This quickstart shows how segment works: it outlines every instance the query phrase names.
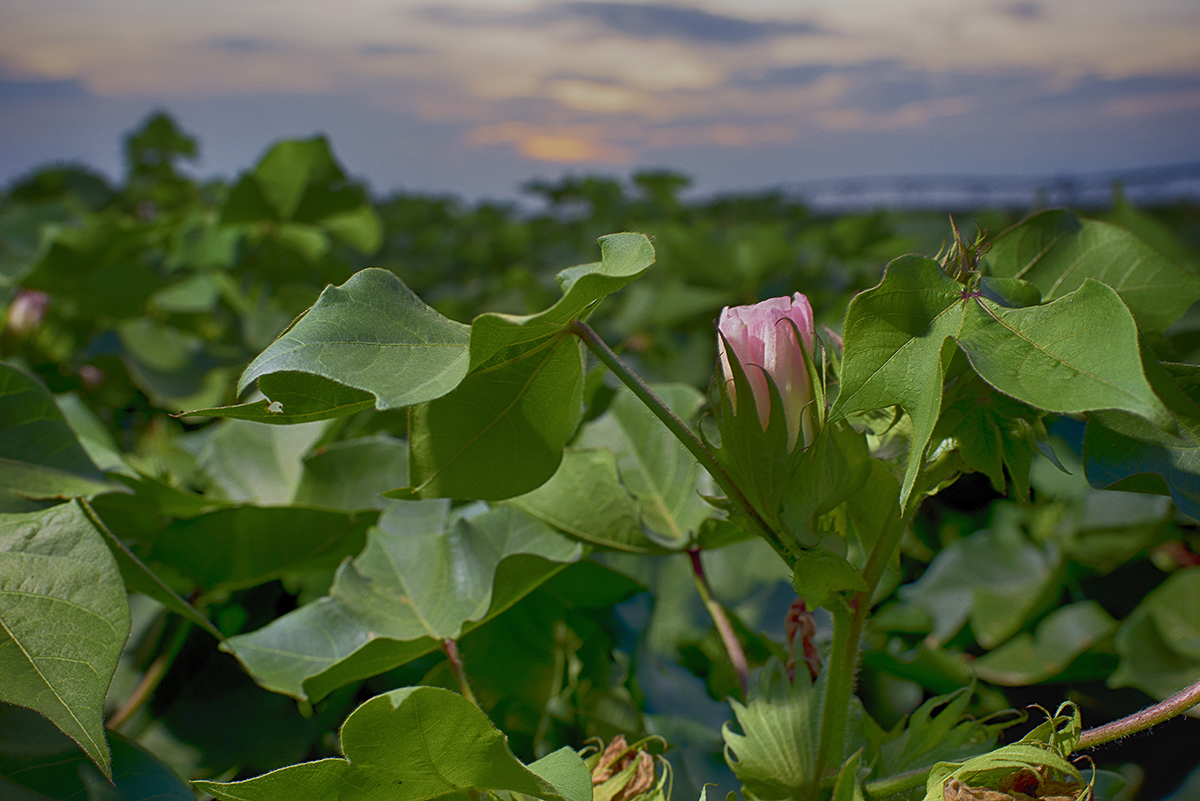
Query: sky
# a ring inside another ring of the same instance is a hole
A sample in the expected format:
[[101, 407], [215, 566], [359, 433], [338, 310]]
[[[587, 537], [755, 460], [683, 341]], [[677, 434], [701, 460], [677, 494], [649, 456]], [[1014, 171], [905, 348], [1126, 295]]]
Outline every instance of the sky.
[[121, 138], [151, 111], [164, 108], [201, 141], [198, 174], [231, 176], [251, 165], [276, 139], [327, 134], [346, 169], [381, 193], [398, 188], [482, 197], [513, 197], [525, 181], [586, 173], [626, 176], [639, 169], [672, 169], [692, 176], [699, 191], [730, 191], [853, 176], [952, 174], [1062, 175], [1200, 161], [1200, 3], [1195, 0], [818, 0], [444, 0], [4, 0], [0, 5], [0, 183], [51, 161], [77, 161], [119, 175]]

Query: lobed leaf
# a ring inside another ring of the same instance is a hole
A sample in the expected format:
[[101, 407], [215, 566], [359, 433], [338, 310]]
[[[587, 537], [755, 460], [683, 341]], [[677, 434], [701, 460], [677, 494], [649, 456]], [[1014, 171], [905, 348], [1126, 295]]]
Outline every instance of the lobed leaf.
[[935, 260], [908, 255], [890, 263], [879, 286], [856, 295], [848, 309], [843, 334], [844, 344], [840, 390], [828, 417], [831, 422], [857, 412], [900, 406], [912, 417], [913, 432], [909, 458], [900, 497], [902, 507], [908, 501], [941, 408], [943, 381], [954, 347], [953, 341], [963, 330], [966, 305], [962, 286], [949, 278]]
[[484, 314], [474, 320], [470, 334], [470, 375], [452, 391], [413, 408], [410, 419], [410, 490], [394, 497], [456, 497], [498, 500], [531, 491], [549, 479], [561, 464], [562, 450], [582, 418], [583, 363], [578, 342], [564, 328], [573, 320], [584, 317], [599, 300], [629, 283], [653, 264], [654, 252], [645, 235], [616, 234], [600, 238], [602, 262], [566, 269], [557, 277], [564, 296], [541, 314], [523, 316]]
[[1082, 220], [1063, 209], [1040, 211], [995, 240], [986, 258], [994, 274], [1001, 277], [1024, 279], [1039, 288], [1046, 303], [1078, 290], [1090, 278], [1104, 283], [1113, 289], [1132, 313], [1142, 331], [1162, 331], [1180, 317], [1200, 296], [1200, 278], [1175, 265], [1160, 251], [1120, 225], [1094, 220]]
[[980, 377], [1001, 392], [1038, 409], [1066, 414], [1112, 408], [1135, 414], [1166, 430], [1173, 426], [1170, 415], [1151, 387], [1143, 368], [1136, 325], [1127, 308], [1111, 287], [1092, 279], [1084, 280], [1076, 291], [1040, 306], [1004, 306], [949, 279], [934, 260], [905, 256], [890, 263], [880, 285], [856, 296], [848, 309], [840, 392], [830, 413], [831, 421], [859, 412], [895, 406], [903, 408], [912, 418], [911, 446], [901, 494], [901, 505], [907, 504], [941, 410], [943, 385], [956, 343], [961, 348]]
[[467, 372], [469, 328], [433, 311], [390, 272], [374, 267], [355, 274], [340, 287], [326, 287], [314, 306], [292, 324], [280, 337], [251, 363], [239, 380], [239, 392], [256, 380], [267, 401], [219, 410], [200, 410], [192, 414], [238, 415], [265, 422], [287, 423], [343, 416], [364, 408], [369, 393], [377, 410], [400, 408], [441, 396], [457, 386]]

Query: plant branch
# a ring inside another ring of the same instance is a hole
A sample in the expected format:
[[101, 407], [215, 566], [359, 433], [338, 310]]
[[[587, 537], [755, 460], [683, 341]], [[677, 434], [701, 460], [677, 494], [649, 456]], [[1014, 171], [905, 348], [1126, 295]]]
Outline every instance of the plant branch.
[[575, 319], [565, 329], [579, 337], [594, 355], [633, 392], [685, 447], [710, 474], [732, 502], [757, 525], [762, 535], [783, 558], [788, 565], [792, 566], [795, 560], [783, 543], [778, 534], [763, 518], [709, 449], [649, 388], [645, 383], [622, 362], [593, 329], [581, 321]]
[[1142, 731], [1183, 713], [1200, 703], [1200, 679], [1190, 686], [1161, 702], [1124, 718], [1082, 732], [1075, 751], [1091, 748]]
[[741, 644], [722, 606], [713, 596], [702, 565], [700, 548], [692, 548], [687, 551], [691, 560], [694, 581], [706, 608], [714, 621], [730, 660], [731, 664], [738, 676], [741, 686], [743, 700], [748, 696], [749, 676], [749, 665]]
[[442, 649], [445, 653], [458, 684], [462, 695], [468, 699], [475, 707], [480, 707], [479, 703], [470, 686], [456, 642], [452, 639], [447, 638], [442, 641]]

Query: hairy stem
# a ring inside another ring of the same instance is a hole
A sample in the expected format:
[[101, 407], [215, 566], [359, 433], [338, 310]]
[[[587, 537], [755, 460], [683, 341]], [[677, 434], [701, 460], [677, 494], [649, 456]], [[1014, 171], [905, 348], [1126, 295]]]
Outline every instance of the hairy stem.
[[731, 664], [738, 676], [741, 686], [743, 699], [747, 698], [749, 681], [749, 665], [741, 644], [721, 604], [713, 597], [702, 565], [700, 548], [692, 548], [687, 551], [691, 561], [695, 584], [707, 610], [714, 621], [730, 660]]
[[1190, 686], [1161, 702], [1124, 718], [1083, 732], [1075, 750], [1091, 748], [1144, 730], [1183, 713], [1200, 703], [1200, 679]]
[[[833, 636], [824, 697], [818, 749], [817, 771], [813, 786], [814, 800], [821, 780], [828, 774], [835, 774], [841, 766], [849, 715], [849, 704], [855, 688], [861, 634], [870, 612], [874, 595], [888, 564], [900, 543], [903, 533], [918, 510], [920, 495], [914, 495], [918, 500], [910, 503], [906, 511], [894, 518], [890, 518], [871, 548], [861, 572], [866, 589], [855, 594], [846, 603], [836, 602], [830, 607], [833, 614]], [[958, 451], [951, 450], [941, 455], [922, 470], [920, 488], [927, 492], [963, 468]]]
[[578, 319], [567, 325], [567, 330], [579, 337], [594, 355], [635, 394], [684, 446], [709, 473], [731, 501], [757, 525], [761, 534], [784, 559], [789, 566], [793, 564], [794, 558], [785, 546], [777, 533], [762, 517], [708, 448], [646, 385], [638, 376], [629, 369], [591, 328]]
[[448, 659], [452, 671], [460, 688], [461, 694], [477, 707], [481, 706], [471, 688], [455, 641], [448, 638], [442, 641], [442, 648]]
[[829, 606], [833, 619], [833, 639], [825, 679], [826, 683], [822, 707], [816, 771], [813, 778], [812, 795], [814, 801], [818, 796], [821, 778], [831, 772], [836, 773], [844, 750], [850, 698], [853, 692], [858, 658], [858, 641], [862, 622], [855, 630], [854, 623], [860, 617], [846, 604], [837, 600]]

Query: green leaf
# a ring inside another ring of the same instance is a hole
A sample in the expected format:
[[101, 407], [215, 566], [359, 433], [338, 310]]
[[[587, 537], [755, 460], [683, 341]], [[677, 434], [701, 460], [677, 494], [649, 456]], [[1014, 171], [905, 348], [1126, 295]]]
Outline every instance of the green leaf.
[[637, 501], [622, 484], [617, 469], [616, 455], [606, 448], [579, 449], [567, 448], [561, 466], [546, 483], [529, 493], [505, 501], [574, 538], [607, 548], [636, 553], [662, 553], [664, 549], [646, 536], [641, 527], [640, 507]]
[[1081, 726], [1079, 710], [1072, 702], [1064, 702], [1053, 717], [1037, 727], [1019, 741], [959, 763], [941, 762], [934, 766], [927, 781], [925, 801], [944, 801], [946, 785], [954, 780], [972, 787], [997, 787], [1002, 779], [1023, 770], [1030, 770], [1042, 775], [1052, 771], [1072, 779], [1081, 787], [1086, 785], [1077, 767], [1067, 760], [1078, 742]]
[[[262, 421], [272, 421], [271, 403], [281, 405], [280, 414], [309, 420], [341, 416], [363, 409], [364, 392], [374, 397], [374, 407], [381, 410], [404, 407], [442, 396], [459, 384], [467, 372], [469, 328], [430, 309], [397, 278], [386, 270], [371, 268], [355, 274], [340, 287], [326, 287], [315, 305], [297, 320], [245, 370], [239, 382], [239, 392], [256, 380], [269, 402], [252, 404], [242, 412]], [[233, 411], [226, 408], [223, 415], [232, 417]], [[280, 416], [279, 422], [298, 422]]]
[[1152, 386], [1167, 405], [1176, 426], [1173, 432], [1164, 431], [1135, 416], [1115, 411], [1090, 413], [1084, 439], [1084, 466], [1088, 481], [1093, 487], [1125, 489], [1169, 494], [1180, 509], [1193, 517], [1200, 517], [1200, 403], [1200, 367], [1186, 364], [1158, 364], [1145, 349], [1143, 357]]
[[83, 508], [89, 519], [104, 535], [120, 570], [123, 581], [130, 591], [141, 593], [162, 603], [166, 608], [192, 622], [212, 635], [220, 642], [225, 638], [202, 613], [185, 600], [158, 575], [136, 556], [128, 546], [113, 534], [113, 533], [85, 502]]
[[447, 690], [430, 687], [413, 687], [396, 690], [365, 702], [348, 717], [340, 732], [344, 759], [325, 759], [283, 768], [255, 778], [233, 783], [195, 782], [197, 788], [229, 801], [334, 801], [422, 801], [433, 798], [466, 799], [481, 791], [506, 791], [553, 801], [591, 801], [591, 777], [581, 759], [567, 748], [526, 767], [509, 750], [505, 737], [471, 702]]
[[227, 420], [205, 430], [201, 436], [207, 439], [197, 459], [197, 466], [210, 481], [209, 496], [221, 501], [237, 503], [252, 503], [263, 506], [283, 506], [292, 503], [301, 481], [304, 467], [301, 460], [320, 439], [329, 426], [321, 422], [285, 427], [271, 426], [244, 420]]
[[168, 565], [207, 591], [224, 591], [258, 585], [293, 571], [335, 568], [343, 558], [359, 553], [365, 544], [367, 528], [375, 522], [373, 513], [350, 515], [341, 512], [296, 507], [264, 508], [248, 506], [219, 510], [191, 519], [174, 521], [162, 531], [148, 557], [151, 562]]
[[318, 700], [337, 686], [393, 668], [430, 651], [501, 612], [580, 555], [580, 547], [537, 520], [513, 508], [495, 509], [469, 519], [447, 520], [448, 504], [440, 500], [400, 504], [380, 518], [379, 527], [370, 530], [367, 547], [358, 557], [341, 565], [328, 596], [278, 618], [263, 629], [229, 639], [230, 648], [263, 687], [310, 700]]
[[396, 503], [383, 497], [383, 492], [408, 483], [408, 447], [405, 441], [382, 434], [370, 437], [336, 442], [319, 448], [305, 458], [300, 482], [293, 499], [294, 504], [352, 511], [389, 508]]
[[621, 233], [604, 236], [598, 240], [601, 251], [601, 261], [565, 269], [558, 274], [557, 281], [564, 295], [553, 305], [540, 313], [524, 316], [491, 313], [480, 315], [473, 323], [471, 329], [471, 370], [487, 362], [503, 349], [518, 345], [529, 347], [557, 335], [562, 328], [573, 320], [584, 317], [598, 301], [628, 284], [654, 264], [655, 252], [648, 238], [644, 234]]
[[899, 406], [909, 413], [913, 422], [912, 445], [899, 501], [906, 505], [940, 411], [943, 380], [954, 346], [952, 338], [962, 333], [964, 315], [964, 287], [947, 277], [935, 260], [908, 255], [890, 263], [879, 286], [856, 295], [849, 305], [843, 334], [844, 344], [840, 390], [829, 415], [830, 422], [857, 412]]
[[116, 732], [109, 733], [112, 750], [112, 785], [90, 762], [87, 756], [77, 746], [41, 717], [20, 707], [0, 705], [0, 796], [14, 801], [52, 799], [60, 801], [147, 801], [194, 801], [194, 794], [171, 770], [137, 743]]
[[1115, 644], [1122, 661], [1108, 681], [1113, 686], [1135, 686], [1161, 701], [1200, 679], [1200, 623], [1195, 612], [1200, 606], [1200, 571], [1193, 569], [1174, 572], [1158, 587], [1146, 596], [1134, 611], [1121, 625], [1117, 633]]
[[[268, 219], [287, 220], [297, 217], [309, 221], [339, 209], [335, 203], [331, 209], [328, 199], [332, 187], [344, 180], [344, 175], [334, 159], [327, 140], [319, 136], [308, 140], [292, 140], [281, 142], [270, 149], [250, 175], [245, 175], [231, 193], [222, 210], [221, 223], [228, 224]], [[320, 209], [315, 213], [299, 213], [310, 195], [315, 195]]]
[[948, 642], [968, 620], [979, 643], [987, 648], [995, 648], [1017, 632], [1028, 618], [1058, 593], [1062, 558], [1052, 547], [1040, 547], [1028, 541], [1022, 532], [1020, 512], [1015, 506], [999, 506], [991, 527], [949, 545], [939, 553], [919, 580], [900, 589], [901, 599], [927, 610], [934, 623], [928, 642], [932, 644]]
[[1152, 390], [1143, 369], [1135, 321], [1112, 288], [1089, 278], [1075, 291], [1038, 307], [1007, 309], [981, 298], [963, 333], [959, 342], [978, 374], [995, 388], [1027, 404], [1048, 411], [1067, 414], [1102, 409], [1119, 409], [1141, 416], [1164, 428], [1171, 426], [1167, 410]]
[[973, 662], [974, 671], [982, 680], [1005, 686], [1022, 686], [1044, 682], [1065, 670], [1075, 658], [1116, 630], [1117, 622], [1094, 601], [1088, 600], [1071, 604], [1053, 611], [1038, 626], [1035, 633], [1023, 632]]
[[0, 363], [0, 494], [10, 493], [28, 498], [45, 499], [93, 495], [110, 492], [128, 492], [123, 486], [103, 475], [90, 458], [55, 402], [54, 397], [38, 379], [9, 364]]
[[264, 377], [271, 389], [271, 398], [230, 406], [199, 409], [185, 414], [197, 416], [238, 419], [280, 425], [305, 423], [346, 416], [375, 407], [375, 397], [369, 392], [341, 385], [317, 376], [301, 372], [282, 371]]
[[[575, 442], [580, 447], [606, 448], [613, 453], [622, 486], [636, 501], [646, 536], [652, 543], [669, 550], [678, 550], [691, 546], [701, 522], [716, 512], [701, 495], [712, 495], [714, 488], [712, 481], [682, 444], [630, 390], [622, 388], [616, 394], [605, 414], [585, 426]], [[680, 384], [651, 386], [652, 390], [676, 416], [686, 423], [694, 423], [704, 400], [703, 395], [691, 387]]]
[[994, 242], [986, 258], [994, 274], [1001, 277], [1025, 279], [1039, 288], [1046, 303], [1078, 290], [1089, 277], [1104, 282], [1118, 293], [1144, 331], [1161, 331], [1177, 320], [1200, 295], [1200, 278], [1176, 266], [1158, 250], [1126, 229], [1110, 223], [1079, 219], [1066, 210], [1048, 210], [1036, 214], [1017, 225]]
[[56, 396], [55, 401], [65, 420], [75, 434], [87, 455], [94, 465], [102, 471], [118, 473], [128, 477], [136, 477], [137, 473], [128, 465], [110, 433], [98, 416], [82, 399], [78, 394], [73, 392]]
[[1110, 287], [1094, 280], [1085, 280], [1076, 291], [1045, 305], [1010, 309], [966, 289], [945, 275], [935, 261], [917, 257], [904, 257], [889, 264], [882, 283], [851, 300], [845, 324], [842, 387], [829, 416], [831, 420], [858, 412], [900, 405], [912, 417], [912, 443], [901, 495], [902, 505], [907, 503], [941, 409], [943, 383], [956, 340], [979, 375], [996, 389], [1037, 408], [1064, 414], [1100, 409], [1120, 409], [1146, 418], [1164, 429], [1172, 424], [1166, 409], [1154, 393], [1143, 372], [1136, 327], [1128, 310]]
[[565, 328], [571, 321], [584, 317], [599, 300], [633, 280], [653, 264], [653, 250], [644, 234], [616, 234], [600, 238], [602, 262], [565, 269], [557, 277], [564, 296], [546, 311], [526, 316], [483, 314], [474, 320], [470, 334], [470, 375], [452, 392], [412, 409], [410, 424], [410, 490], [394, 497], [453, 497], [498, 500], [531, 491], [549, 479], [561, 464], [562, 449], [582, 418], [583, 365], [578, 342]]
[[221, 402], [228, 395], [229, 385], [237, 371], [227, 358], [215, 356], [213, 347], [197, 335], [145, 317], [139, 317], [123, 321], [115, 328], [123, 351], [122, 360], [128, 373], [138, 387], [144, 391], [156, 407], [172, 412]]
[[43, 715], [76, 741], [107, 776], [111, 776], [111, 760], [103, 729], [103, 705], [109, 684], [130, 630], [129, 608], [119, 570], [102, 536], [76, 501], [37, 512], [0, 516], [0, 675], [0, 701], [30, 708]]
[[452, 393], [411, 409], [409, 430], [410, 454], [409, 476], [412, 488], [395, 495], [424, 498], [448, 497], [499, 500], [528, 492], [551, 478], [561, 462], [563, 448], [582, 418], [583, 364], [579, 344], [570, 336], [562, 334], [530, 349], [515, 347], [498, 353], [494, 362], [469, 374]]

